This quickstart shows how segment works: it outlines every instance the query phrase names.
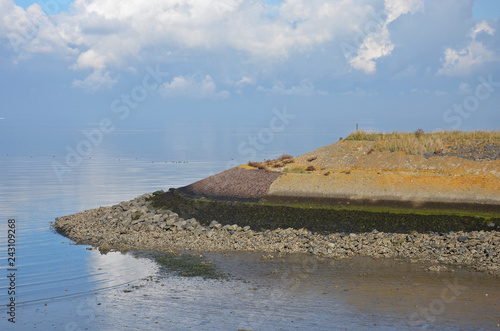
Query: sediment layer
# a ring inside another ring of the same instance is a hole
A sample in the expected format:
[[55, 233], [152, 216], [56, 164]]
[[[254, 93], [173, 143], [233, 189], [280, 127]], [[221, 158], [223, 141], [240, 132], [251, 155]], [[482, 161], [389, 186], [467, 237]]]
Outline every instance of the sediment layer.
[[495, 153], [497, 149], [480, 150], [476, 153], [466, 150], [461, 154], [455, 151], [436, 155], [411, 155], [401, 152], [374, 151], [372, 141], [340, 141], [284, 162], [260, 162], [260, 170], [248, 165], [234, 168], [179, 189], [180, 192], [196, 197], [237, 201], [254, 201], [258, 200], [287, 202], [314, 199], [319, 199], [327, 203], [344, 202], [408, 206], [416, 209], [430, 205], [440, 206], [445, 209], [466, 209], [474, 211], [491, 211], [500, 213], [500, 160]]

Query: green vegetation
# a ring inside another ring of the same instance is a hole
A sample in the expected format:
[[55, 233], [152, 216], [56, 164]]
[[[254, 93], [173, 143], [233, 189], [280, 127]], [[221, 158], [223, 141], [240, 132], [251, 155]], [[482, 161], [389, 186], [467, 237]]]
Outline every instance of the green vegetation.
[[420, 129], [413, 133], [402, 132], [382, 133], [369, 133], [362, 131], [357, 131], [350, 134], [345, 140], [355, 140], [372, 141], [376, 142], [373, 148], [378, 150], [403, 151], [412, 154], [439, 153], [445, 148], [456, 148], [460, 146], [478, 146], [490, 144], [496, 145], [500, 144], [500, 131], [474, 131], [470, 132], [456, 131], [442, 131], [430, 133], [425, 133]]
[[153, 207], [159, 209], [169, 209], [178, 213], [185, 218], [195, 217], [200, 223], [208, 225], [214, 218], [223, 225], [236, 223], [241, 226], [249, 226], [255, 230], [260, 230], [282, 228], [305, 228], [311, 231], [323, 233], [340, 232], [368, 232], [374, 229], [385, 232], [409, 233], [414, 230], [423, 233], [431, 231], [438, 232], [461, 231], [500, 230], [500, 211], [496, 210], [491, 212], [468, 210], [453, 210], [441, 208], [415, 210], [412, 206], [385, 206], [362, 204], [356, 206], [351, 203], [347, 206], [347, 202], [337, 203], [318, 200], [296, 203], [289, 199], [252, 203], [246, 203], [222, 201], [215, 201], [207, 199], [194, 199], [175, 190], [172, 190], [161, 195], [157, 195], [152, 198]]
[[295, 167], [291, 169], [290, 172], [293, 173], [304, 173], [306, 172], [303, 168], [297, 167]]
[[295, 208], [321, 209], [341, 211], [360, 211], [374, 213], [406, 214], [434, 216], [447, 216], [468, 217], [481, 218], [485, 220], [500, 219], [500, 212], [476, 211], [469, 211], [461, 209], [448, 209], [426, 208], [420, 208], [420, 209], [404, 207], [390, 206], [361, 205], [351, 204], [326, 205], [319, 203], [312, 202], [302, 203], [286, 203], [282, 202], [278, 203], [270, 202], [263, 202], [258, 205], [275, 206], [279, 206], [284, 205]]
[[205, 279], [226, 279], [227, 276], [219, 272], [214, 264], [210, 261], [206, 261], [203, 259], [203, 255], [197, 254], [177, 254], [172, 253], [168, 254], [162, 254], [154, 255], [153, 257], [156, 261], [165, 271], [177, 274], [186, 277], [202, 277]]

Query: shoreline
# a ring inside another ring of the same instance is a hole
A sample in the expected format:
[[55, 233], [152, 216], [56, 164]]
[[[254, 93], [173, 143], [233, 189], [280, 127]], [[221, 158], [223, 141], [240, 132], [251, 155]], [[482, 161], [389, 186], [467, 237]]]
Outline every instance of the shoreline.
[[313, 232], [306, 229], [271, 229], [256, 231], [249, 226], [223, 225], [216, 221], [200, 223], [194, 218], [185, 220], [176, 213], [169, 210], [153, 209], [150, 200], [154, 194], [144, 194], [132, 200], [108, 207], [101, 207], [58, 218], [52, 226], [57, 232], [74, 241], [78, 244], [91, 245], [98, 248], [103, 255], [110, 251], [149, 250], [164, 252], [192, 251], [207, 252], [231, 252], [240, 251], [282, 255], [299, 253], [308, 254], [323, 258], [341, 259], [359, 256], [376, 258], [405, 259], [411, 262], [431, 262], [430, 271], [443, 271], [464, 268], [481, 271], [500, 276], [500, 231], [482, 231], [433, 233], [396, 233], [380, 232], [373, 228], [371, 232], [353, 233], [342, 233], [338, 232], [324, 233]]

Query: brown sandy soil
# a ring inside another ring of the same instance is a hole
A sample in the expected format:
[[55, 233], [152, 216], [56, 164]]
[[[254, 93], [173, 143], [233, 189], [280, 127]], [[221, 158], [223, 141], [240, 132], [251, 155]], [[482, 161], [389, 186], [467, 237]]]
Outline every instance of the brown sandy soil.
[[281, 196], [290, 196], [324, 198], [386, 200], [407, 201], [424, 201], [456, 203], [500, 204], [500, 190], [498, 182], [491, 181], [482, 176], [454, 177], [438, 176], [434, 174], [404, 173], [385, 172], [380, 173], [358, 170], [352, 170], [350, 174], [340, 173], [333, 173], [327, 176], [318, 173], [306, 174], [286, 174], [275, 181], [270, 188], [268, 197]]
[[[318, 198], [335, 199], [370, 200], [375, 203], [383, 201], [410, 202], [414, 205], [433, 203], [476, 205], [496, 209], [500, 204], [500, 160], [496, 157], [472, 160], [459, 153], [435, 156], [411, 155], [401, 152], [378, 151], [373, 149], [374, 142], [343, 140], [294, 158], [293, 163], [281, 164], [281, 167], [274, 168], [276, 163], [263, 163], [269, 170], [259, 170], [246, 165], [231, 169], [179, 189], [180, 191], [193, 196], [230, 200], [244, 200], [255, 201], [264, 198], [275, 199], [286, 198]], [[304, 171], [309, 168], [313, 171]]]
[[[480, 160], [476, 161], [454, 156], [438, 156], [427, 158], [421, 155], [409, 155], [403, 152], [374, 151], [372, 148], [375, 142], [365, 141], [342, 141], [326, 146], [325, 146], [298, 157], [294, 158], [294, 163], [291, 167], [301, 166], [306, 167], [312, 165], [319, 169], [335, 171], [346, 171], [354, 169], [358, 169], [376, 171], [394, 171], [429, 172], [441, 174], [464, 175], [493, 175], [500, 179], [500, 160]], [[307, 161], [312, 158], [316, 158], [314, 161]]]
[[275, 181], [269, 189], [269, 196], [286, 196], [385, 200], [408, 201], [424, 201], [458, 203], [500, 204], [500, 160], [481, 160], [473, 161], [465, 158], [453, 156], [437, 156], [427, 158], [421, 155], [409, 155], [403, 152], [376, 151], [372, 149], [374, 143], [369, 141], [340, 141], [294, 158], [294, 163], [287, 166], [291, 172], [313, 166], [316, 170], [304, 173], [286, 173]]

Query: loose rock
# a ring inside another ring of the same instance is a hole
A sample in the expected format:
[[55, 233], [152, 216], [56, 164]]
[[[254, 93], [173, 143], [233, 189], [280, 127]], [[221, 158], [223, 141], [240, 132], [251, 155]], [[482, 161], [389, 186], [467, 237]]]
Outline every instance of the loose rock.
[[447, 271], [451, 265], [465, 266], [500, 276], [500, 232], [492, 231], [457, 232], [441, 233], [421, 233], [413, 232], [409, 234], [379, 232], [375, 230], [365, 233], [343, 233], [317, 234], [305, 229], [277, 229], [260, 232], [253, 231], [249, 226], [241, 227], [236, 224], [221, 225], [216, 219], [206, 225], [193, 218], [185, 220], [170, 210], [163, 211], [150, 208], [147, 199], [152, 195], [143, 195], [133, 200], [109, 207], [102, 207], [67, 216], [57, 218], [53, 226], [58, 232], [80, 244], [88, 244], [98, 248], [104, 254], [111, 250], [154, 250], [166, 252], [174, 252], [183, 250], [200, 251], [216, 251], [220, 252], [237, 251], [262, 252], [267, 259], [273, 254], [300, 253], [313, 254], [321, 257], [340, 259], [356, 256], [364, 256], [376, 258], [400, 258], [415, 261], [438, 263], [428, 269], [432, 271]]

